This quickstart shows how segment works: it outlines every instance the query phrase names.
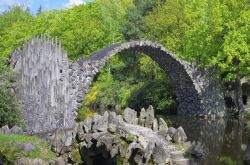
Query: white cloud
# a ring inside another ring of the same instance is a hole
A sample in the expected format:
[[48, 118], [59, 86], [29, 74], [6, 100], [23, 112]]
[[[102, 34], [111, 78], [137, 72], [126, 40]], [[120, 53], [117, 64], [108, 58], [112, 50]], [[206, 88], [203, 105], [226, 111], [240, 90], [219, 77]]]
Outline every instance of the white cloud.
[[31, 7], [31, 5], [33, 1], [34, 0], [0, 0], [0, 6], [1, 8], [5, 8], [11, 6], [20, 6], [27, 7]]
[[11, 6], [15, 4], [14, 1], [15, 0], [0, 0], [0, 6]]
[[85, 4], [86, 2], [82, 0], [69, 0], [69, 2], [64, 6], [67, 8], [71, 8], [75, 6], [82, 5], [80, 4]]

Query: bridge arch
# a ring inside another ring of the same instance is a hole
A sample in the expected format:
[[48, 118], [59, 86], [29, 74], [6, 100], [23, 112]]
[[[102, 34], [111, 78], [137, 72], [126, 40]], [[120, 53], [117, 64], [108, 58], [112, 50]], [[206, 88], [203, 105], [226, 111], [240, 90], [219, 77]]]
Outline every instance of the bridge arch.
[[132, 50], [143, 53], [149, 56], [158, 63], [168, 76], [171, 82], [178, 100], [178, 114], [189, 116], [200, 116], [221, 117], [225, 115], [225, 108], [224, 99], [219, 80], [213, 77], [212, 72], [203, 70], [193, 65], [178, 58], [159, 44], [148, 41], [137, 41], [129, 42], [113, 45], [93, 53], [90, 57], [71, 62], [67, 59], [67, 53], [61, 48], [61, 44], [45, 36], [40, 36], [31, 39], [21, 47], [14, 51], [11, 58], [11, 65], [17, 73], [15, 93], [22, 106], [22, 113], [27, 123], [27, 129], [33, 132], [46, 131], [56, 128], [64, 127], [69, 128], [74, 127], [77, 110], [82, 106], [82, 102], [90, 87], [93, 81], [94, 77], [103, 66], [116, 54], [125, 50]]
[[[165, 49], [162, 45], [149, 41], [134, 41], [132, 42], [127, 42], [111, 46], [98, 51], [93, 53], [90, 57], [78, 60], [71, 65], [77, 73], [80, 77], [84, 77], [84, 85], [83, 94], [76, 95], [77, 99], [82, 101], [84, 98], [92, 82], [94, 77], [98, 72], [105, 64], [108, 61], [115, 55], [125, 50], [131, 50], [145, 54], [152, 58], [164, 71], [169, 78], [174, 90], [174, 91], [178, 105], [177, 110], [179, 115], [193, 116], [224, 116], [224, 104], [223, 97], [220, 92], [220, 87], [217, 79], [212, 78], [212, 73], [198, 68], [192, 64], [188, 62], [182, 60], [170, 52]], [[75, 82], [76, 84], [80, 84], [82, 82]], [[79, 92], [79, 89], [74, 90]], [[81, 106], [78, 101], [78, 106]]]

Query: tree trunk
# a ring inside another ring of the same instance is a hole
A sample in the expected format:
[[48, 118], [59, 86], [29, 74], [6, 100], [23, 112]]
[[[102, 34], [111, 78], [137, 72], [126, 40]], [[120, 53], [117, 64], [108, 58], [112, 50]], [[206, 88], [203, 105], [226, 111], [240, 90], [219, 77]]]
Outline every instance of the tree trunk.
[[235, 83], [235, 89], [236, 103], [238, 110], [238, 114], [240, 118], [243, 114], [244, 110], [243, 104], [242, 93], [242, 89], [241, 82], [239, 78], [236, 78]]

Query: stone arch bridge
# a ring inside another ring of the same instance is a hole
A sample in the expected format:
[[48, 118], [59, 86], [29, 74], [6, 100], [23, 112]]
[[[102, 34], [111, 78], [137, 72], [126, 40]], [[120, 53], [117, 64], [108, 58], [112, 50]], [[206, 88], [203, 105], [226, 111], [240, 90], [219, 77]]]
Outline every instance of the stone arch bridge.
[[222, 117], [225, 113], [224, 100], [219, 81], [218, 79], [214, 78], [210, 71], [205, 71], [193, 65], [178, 58], [159, 44], [148, 41], [137, 41], [129, 42], [113, 45], [93, 53], [90, 57], [71, 62], [68, 60], [66, 52], [62, 49], [60, 43], [44, 36], [31, 39], [21, 47], [16, 50], [12, 55], [11, 64], [17, 73], [17, 85], [14, 91], [22, 105], [23, 116], [27, 122], [28, 130], [35, 132], [49, 130], [60, 127], [72, 127], [76, 124], [74, 120], [78, 109], [82, 106], [82, 102], [92, 82], [94, 77], [105, 64], [109, 60], [116, 54], [125, 50], [133, 50], [147, 55], [157, 62], [169, 77], [174, 89], [178, 104], [178, 115], [197, 116]]

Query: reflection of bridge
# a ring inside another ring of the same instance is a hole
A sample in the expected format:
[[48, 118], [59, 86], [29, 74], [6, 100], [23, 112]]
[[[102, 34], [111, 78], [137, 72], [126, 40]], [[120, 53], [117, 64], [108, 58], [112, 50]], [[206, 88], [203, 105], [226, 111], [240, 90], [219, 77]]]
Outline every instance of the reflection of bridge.
[[35, 132], [41, 130], [48, 130], [60, 127], [72, 127], [75, 123], [74, 121], [77, 109], [82, 106], [82, 102], [92, 82], [94, 77], [110, 58], [114, 55], [125, 50], [133, 50], [147, 55], [157, 62], [161, 68], [165, 71], [172, 83], [178, 104], [178, 114], [192, 116], [224, 116], [224, 101], [219, 81], [212, 77], [211, 72], [202, 70], [187, 62], [181, 60], [171, 53], [165, 50], [164, 46], [148, 41], [143, 41], [127, 42], [109, 47], [93, 53], [89, 58], [81, 59], [75, 62], [69, 62], [66, 54], [58, 43], [52, 41], [43, 36], [43, 37], [34, 38], [27, 42], [22, 48], [15, 51], [12, 56], [12, 64], [18, 75], [17, 81], [19, 82], [16, 91], [18, 98], [22, 104], [23, 114], [28, 123], [28, 127]]
[[242, 92], [244, 97], [247, 97], [247, 103], [244, 107], [246, 111], [250, 111], [250, 81], [245, 78], [244, 77], [241, 81], [242, 85]]

